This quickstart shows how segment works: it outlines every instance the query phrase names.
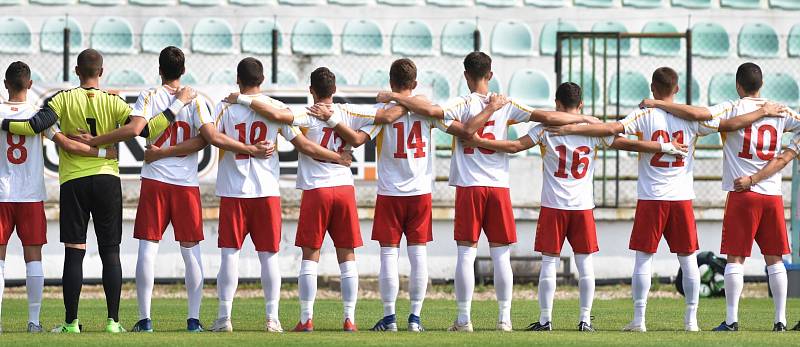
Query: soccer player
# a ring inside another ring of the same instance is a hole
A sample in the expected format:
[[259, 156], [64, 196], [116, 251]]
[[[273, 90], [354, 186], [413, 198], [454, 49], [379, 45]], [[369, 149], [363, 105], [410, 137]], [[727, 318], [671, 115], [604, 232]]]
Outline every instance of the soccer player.
[[[508, 153], [520, 152], [538, 145], [542, 148], [544, 166], [540, 216], [537, 225], [534, 250], [542, 253], [542, 264], [539, 280], [539, 294], [540, 316], [538, 321], [531, 324], [527, 329], [531, 331], [549, 331], [553, 329], [551, 317], [556, 286], [556, 276], [561, 250], [566, 238], [574, 251], [579, 280], [580, 313], [577, 327], [578, 331], [594, 332], [590, 319], [595, 287], [592, 254], [599, 251], [593, 214], [594, 202], [593, 176], [597, 147], [608, 147], [622, 150], [668, 154], [670, 159], [685, 155], [686, 146], [674, 141], [666, 143], [655, 141], [638, 141], [619, 136], [589, 137], [580, 135], [556, 136], [547, 133], [541, 124], [532, 128], [526, 135], [514, 140], [492, 140], [476, 136], [470, 143], [470, 147], [476, 147]], [[579, 114], [583, 105], [581, 88], [574, 82], [561, 83], [556, 92], [556, 111]]]
[[[506, 153], [464, 146], [461, 142], [457, 142], [454, 149], [450, 175], [450, 185], [456, 187], [454, 238], [457, 242], [458, 252], [455, 281], [458, 316], [449, 331], [473, 331], [470, 315], [472, 296], [474, 289], [474, 263], [477, 253], [477, 244], [482, 228], [490, 244], [494, 270], [494, 282], [499, 309], [497, 330], [512, 331], [510, 314], [513, 280], [510, 259], [510, 244], [516, 243], [516, 230], [508, 186], [508, 157]], [[507, 135], [507, 125], [517, 122], [537, 121], [555, 125], [597, 120], [592, 117], [559, 113], [555, 116], [547, 112], [536, 111], [513, 100], [502, 106], [498, 104], [493, 113], [480, 111], [491, 106], [489, 94], [489, 82], [493, 75], [491, 69], [491, 58], [483, 52], [472, 52], [464, 58], [465, 77], [471, 94], [451, 100], [442, 106], [434, 105], [423, 99], [390, 92], [383, 92], [378, 95], [378, 102], [397, 102], [418, 115], [443, 119], [449, 133], [468, 140], [476, 133], [480, 136], [504, 140]], [[462, 122], [464, 126], [456, 126], [454, 121]]]
[[[122, 231], [122, 200], [117, 159], [106, 159], [101, 147], [97, 157], [86, 157], [63, 151], [59, 151], [60, 210], [61, 240], [65, 245], [65, 257], [62, 281], [65, 310], [65, 322], [52, 331], [66, 333], [79, 333], [78, 306], [83, 278], [82, 265], [86, 247], [86, 236], [89, 217], [93, 218], [103, 269], [103, 285], [106, 298], [108, 318], [105, 331], [112, 333], [125, 332], [119, 321], [119, 308], [121, 285], [121, 268], [119, 256], [119, 247]], [[77, 135], [77, 139], [92, 147], [105, 146], [141, 135], [147, 135], [150, 129], [163, 129], [180, 109], [194, 97], [194, 92], [189, 88], [184, 88], [170, 107], [149, 123], [142, 117], [130, 117], [131, 109], [121, 97], [97, 89], [103, 70], [103, 59], [100, 53], [91, 48], [79, 53], [75, 70], [81, 82], [78, 88], [62, 91], [47, 99], [42, 109], [29, 119], [5, 119], [2, 123], [2, 130], [19, 135], [33, 135], [49, 128], [58, 121], [64, 134]]]
[[[722, 189], [728, 192], [722, 230], [721, 253], [728, 255], [725, 271], [726, 319], [714, 331], [737, 331], [739, 327], [738, 320], [738, 303], [743, 287], [743, 263], [750, 254], [754, 240], [758, 244], [766, 262], [769, 281], [775, 307], [773, 331], [786, 331], [785, 309], [787, 292], [787, 274], [781, 256], [790, 252], [785, 222], [781, 186], [781, 174], [775, 174], [751, 186], [749, 191], [735, 192], [734, 179], [754, 175], [775, 157], [783, 131], [796, 132], [800, 127], [800, 115], [786, 107], [779, 117], [762, 118], [734, 132], [727, 132], [723, 138], [723, 166]], [[707, 108], [676, 104], [664, 101], [644, 100], [645, 106], [660, 108], [679, 117], [695, 120], [719, 119], [723, 121], [739, 120], [747, 115], [771, 113], [766, 99], [760, 98], [760, 90], [763, 84], [762, 71], [758, 65], [748, 62], [739, 66], [736, 75], [736, 89], [740, 98]]]

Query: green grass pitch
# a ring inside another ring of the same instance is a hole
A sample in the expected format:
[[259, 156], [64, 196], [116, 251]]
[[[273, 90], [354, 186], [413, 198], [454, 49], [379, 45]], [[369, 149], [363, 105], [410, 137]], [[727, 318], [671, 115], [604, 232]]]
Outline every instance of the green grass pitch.
[[[477, 301], [473, 303], [473, 322], [477, 331], [473, 334], [444, 332], [455, 316], [455, 304], [448, 300], [427, 300], [423, 312], [423, 323], [429, 331], [417, 334], [407, 332], [379, 333], [367, 331], [382, 314], [382, 304], [376, 300], [359, 300], [356, 318], [361, 331], [356, 333], [341, 333], [341, 303], [335, 300], [321, 300], [316, 303], [314, 319], [317, 331], [310, 333], [296, 333], [270, 334], [263, 332], [264, 316], [263, 300], [255, 298], [235, 300], [233, 321], [235, 332], [231, 334], [205, 333], [184, 333], [186, 302], [180, 299], [154, 299], [152, 307], [156, 332], [152, 334], [130, 333], [115, 335], [101, 333], [106, 315], [104, 300], [87, 298], [81, 301], [80, 314], [84, 328], [84, 334], [67, 336], [50, 334], [30, 335], [24, 332], [27, 315], [26, 302], [22, 299], [4, 299], [2, 317], [4, 332], [0, 337], [0, 346], [126, 346], [131, 345], [174, 346], [226, 345], [249, 346], [284, 345], [353, 346], [380, 345], [384, 346], [453, 345], [544, 345], [638, 346], [800, 346], [800, 332], [772, 333], [773, 307], [770, 299], [743, 299], [740, 305], [740, 323], [743, 330], [738, 333], [715, 333], [708, 331], [724, 318], [725, 299], [702, 299], [698, 317], [703, 333], [686, 333], [682, 331], [683, 300], [667, 299], [651, 299], [648, 306], [648, 332], [643, 334], [618, 332], [631, 318], [632, 303], [624, 299], [595, 301], [593, 325], [600, 331], [593, 333], [580, 333], [575, 330], [578, 305], [577, 300], [557, 300], [554, 309], [556, 331], [543, 333], [519, 331], [503, 333], [493, 331], [498, 310], [494, 301]], [[535, 301], [514, 301], [512, 316], [515, 329], [520, 330], [538, 316], [538, 307]], [[63, 306], [60, 300], [47, 299], [43, 304], [42, 322], [47, 329], [63, 319]], [[298, 308], [297, 300], [281, 301], [281, 321], [287, 331], [296, 323]], [[136, 300], [123, 300], [121, 309], [123, 326], [130, 328], [137, 319]], [[202, 320], [208, 326], [212, 325], [216, 312], [216, 300], [205, 298], [202, 310]], [[800, 317], [800, 299], [790, 299], [788, 303], [790, 328]], [[408, 301], [398, 301], [399, 326], [404, 327]]]

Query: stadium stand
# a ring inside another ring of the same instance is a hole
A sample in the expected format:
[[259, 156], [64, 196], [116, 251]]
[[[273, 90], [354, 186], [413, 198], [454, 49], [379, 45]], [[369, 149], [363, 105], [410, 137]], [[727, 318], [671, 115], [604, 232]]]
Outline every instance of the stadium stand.
[[112, 54], [131, 54], [135, 52], [134, 43], [133, 30], [129, 22], [123, 18], [117, 17], [102, 17], [97, 20], [92, 28], [90, 36], [91, 47], [103, 53]]
[[135, 5], [147, 7], [159, 7], [175, 5], [177, 1], [169, 0], [128, 0], [128, 4]]
[[[598, 22], [593, 25], [591, 31], [594, 32], [627, 32], [627, 29], [624, 24], [617, 22], [607, 21], [605, 22]], [[623, 56], [629, 56], [631, 49], [631, 39], [622, 39], [620, 42], [620, 54]], [[592, 48], [594, 44], [590, 40], [590, 51], [598, 55], [603, 55], [604, 49], [606, 49], [602, 40], [597, 40], [597, 46], [594, 50]], [[616, 40], [607, 40], [607, 52], [610, 54], [616, 54], [617, 46]]]
[[359, 86], [385, 87], [389, 87], [389, 75], [388, 71], [378, 69], [376, 70], [372, 70], [364, 71], [361, 75], [359, 82]]
[[739, 98], [736, 89], [735, 75], [733, 73], [724, 72], [716, 74], [712, 77], [708, 87], [708, 103], [711, 105], [715, 105], [730, 100], [734, 100]]
[[796, 109], [800, 104], [800, 89], [796, 80], [790, 75], [782, 73], [764, 73], [764, 85], [760, 95], [763, 97], [772, 100]]
[[767, 24], [761, 23], [749, 23], [743, 25], [740, 29], [737, 42], [738, 44], [738, 55], [741, 57], [764, 58], [774, 58], [779, 56], [779, 41], [777, 33], [772, 27]]
[[662, 0], [622, 0], [623, 6], [646, 9], [654, 8], [658, 8], [663, 7]]
[[342, 35], [342, 54], [348, 53], [362, 55], [379, 55], [383, 53], [383, 36], [379, 26], [375, 21], [361, 19], [348, 21], [345, 26]]
[[[602, 94], [601, 87], [596, 78], [592, 76], [591, 72], [586, 71], [582, 74], [574, 70], [566, 79], [565, 82], [572, 82], [582, 86], [584, 107], [589, 111], [593, 102], [595, 106], [601, 105], [602, 99], [601, 101]], [[591, 84], [591, 88], [586, 88], [587, 84]]]
[[192, 51], [200, 53], [211, 54], [228, 54], [233, 53], [234, 49], [233, 38], [233, 31], [229, 23], [224, 20], [216, 18], [203, 18], [196, 23], [191, 34], [191, 39]]
[[689, 8], [692, 9], [706, 9], [711, 8], [711, 0], [672, 0], [672, 6]]
[[156, 17], [148, 20], [143, 26], [141, 34], [141, 51], [148, 53], [159, 53], [165, 47], [169, 46], [182, 47], [184, 35], [183, 30], [178, 22], [174, 19], [162, 17]]
[[433, 133], [434, 142], [436, 146], [436, 153], [437, 157], [450, 157], [452, 153], [453, 143], [454, 139], [452, 135], [449, 134], [438, 129], [433, 129], [432, 133]]
[[322, 0], [278, 0], [278, 1], [280, 5], [297, 6], [311, 6], [320, 5], [324, 3], [324, 1]]
[[[639, 46], [641, 55], [662, 56], [677, 56], [680, 54], [681, 46], [681, 39], [641, 39]], [[642, 30], [643, 33], [677, 33], [678, 31], [674, 25], [668, 22], [662, 21], [655, 21], [646, 23]]]
[[65, 6], [75, 4], [75, 0], [30, 0], [30, 3], [35, 4], [47, 6]]
[[[641, 73], [637, 71], [622, 71], [620, 75], [619, 102], [620, 106], [625, 107], [637, 107], [643, 99], [650, 97], [650, 84], [648, 79]], [[611, 76], [608, 88], [608, 96], [609, 102], [617, 101], [617, 74]]]
[[[721, 138], [719, 133], [713, 133], [706, 136], [699, 137], [696, 142], [696, 146], [701, 147], [718, 147], [722, 146]], [[721, 150], [715, 149], [696, 149], [694, 154], [695, 158], [700, 159], [717, 159], [722, 158], [723, 154]]]
[[30, 26], [26, 20], [22, 18], [9, 16], [0, 18], [0, 53], [17, 54], [31, 53], [34, 49], [33, 44], [33, 35]]
[[[539, 36], [540, 54], [543, 55], [555, 55], [557, 48], [557, 32], [561, 31], [563, 32], [578, 31], [577, 27], [570, 22], [558, 20], [559, 21], [548, 22], [543, 26]], [[573, 55], [578, 55], [581, 43], [579, 39], [572, 40]], [[562, 46], [562, 54], [569, 54], [570, 45], [570, 41], [565, 41]]]
[[509, 83], [508, 90], [508, 95], [512, 98], [516, 99], [532, 107], [553, 107], [553, 101], [551, 95], [551, 84], [541, 72], [531, 69], [526, 69], [514, 72]]
[[229, 3], [233, 5], [244, 6], [258, 6], [275, 5], [276, 3], [275, 1], [269, 0], [228, 0]]
[[376, 0], [378, 4], [383, 4], [393, 6], [413, 6], [418, 4], [420, 2], [417, 0]]
[[35, 82], [33, 83], [38, 83], [43, 82], [45, 81], [42, 75], [36, 70], [31, 70], [31, 81]]
[[222, 70], [218, 70], [214, 72], [210, 75], [208, 80], [208, 84], [217, 85], [229, 85], [236, 82], [236, 72], [231, 69], [224, 69]]
[[524, 0], [525, 5], [538, 7], [543, 8], [559, 8], [565, 6], [565, 0]]
[[[691, 105], [701, 105], [701, 92], [700, 85], [696, 78], [692, 77], [691, 84], [692, 93], [691, 96]], [[681, 103], [685, 103], [686, 97], [686, 90], [685, 86], [686, 76], [685, 72], [679, 72], [679, 90], [674, 99], [677, 102]]]
[[[503, 90], [497, 76], [493, 76], [489, 83], [489, 91], [492, 93], [502, 93]], [[463, 77], [459, 79], [458, 88], [458, 95], [466, 95], [470, 94], [470, 92], [465, 79]]]
[[787, 51], [789, 57], [795, 57], [800, 56], [800, 24], [795, 24], [791, 29], [787, 39]]
[[445, 7], [464, 7], [472, 5], [472, 0], [426, 0], [427, 4], [436, 6]]
[[223, 4], [223, 0], [180, 0], [180, 3], [186, 5], [190, 6], [203, 7], [218, 6]]
[[760, 8], [761, 0], [720, 0], [720, 7], [726, 8], [743, 9], [756, 9]]
[[133, 70], [124, 69], [122, 70], [111, 71], [106, 80], [106, 84], [109, 86], [121, 86], [142, 85], [146, 85], [146, 80], [140, 73]]
[[497, 22], [492, 31], [491, 38], [491, 52], [498, 55], [510, 57], [529, 56], [533, 54], [533, 35], [529, 26], [523, 22], [512, 20]]
[[[78, 85], [79, 83], [79, 79], [77, 75], [76, 75], [74, 71], [70, 71], [69, 75], [69, 79], [68, 83], [71, 85]], [[59, 83], [63, 83], [63, 72], [59, 71], [53, 80], [53, 82]]]
[[720, 24], [711, 22], [696, 23], [692, 28], [692, 55], [708, 58], [723, 58], [729, 56], [730, 44], [730, 40], [728, 34]]
[[278, 32], [277, 48], [281, 49], [283, 45], [282, 32], [279, 25], [272, 19], [266, 18], [258, 18], [247, 21], [243, 29], [241, 35], [241, 50], [246, 53], [261, 54], [268, 54], [272, 52], [272, 30], [277, 28]]
[[462, 57], [470, 52], [474, 51], [474, 31], [478, 28], [474, 21], [464, 20], [454, 20], [447, 23], [444, 27], [441, 36], [441, 50], [442, 54]]
[[434, 102], [445, 102], [450, 96], [450, 92], [451, 88], [446, 76], [439, 72], [429, 70], [425, 70], [418, 74], [417, 79], [419, 86], [429, 87], [432, 92], [430, 96]]
[[83, 47], [83, 32], [80, 24], [74, 18], [54, 17], [46, 19], [41, 29], [40, 40], [41, 50], [45, 52], [62, 53], [64, 46], [64, 39], [63, 30], [65, 26], [69, 28], [70, 32], [69, 40], [71, 47], [79, 49]]
[[614, 0], [575, 0], [574, 2], [575, 6], [579, 7], [598, 8], [608, 8], [614, 6]]
[[334, 53], [333, 38], [332, 30], [326, 22], [315, 19], [304, 18], [296, 22], [291, 35], [292, 51], [295, 53], [305, 55], [330, 55]]
[[800, 10], [800, 2], [799, 2], [795, 0], [769, 0], [769, 4], [771, 8], [789, 10]]
[[490, 7], [511, 7], [516, 6], [517, 2], [516, 0], [476, 0], [476, 4], [485, 6]]
[[393, 54], [412, 56], [426, 56], [433, 55], [433, 37], [431, 29], [425, 22], [411, 19], [397, 22], [393, 30], [391, 42]]
[[328, 3], [333, 4], [335, 4], [345, 6], [365, 6], [369, 4], [369, 0], [328, 0]]

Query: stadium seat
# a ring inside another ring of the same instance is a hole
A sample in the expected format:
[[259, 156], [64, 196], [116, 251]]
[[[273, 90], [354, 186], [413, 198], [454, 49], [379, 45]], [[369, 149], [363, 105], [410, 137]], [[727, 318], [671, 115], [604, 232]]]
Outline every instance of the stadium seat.
[[332, 72], [334, 73], [336, 80], [336, 84], [339, 85], [349, 85], [349, 81], [348, 80], [344, 74], [337, 70], [333, 70]]
[[612, 7], [614, 3], [613, 0], [575, 0], [574, 3], [576, 7], [600, 8], [607, 8]]
[[711, 8], [711, 0], [672, 0], [672, 7], [681, 7], [693, 9], [706, 9]]
[[370, 4], [369, 0], [328, 0], [329, 5], [330, 4], [334, 4], [344, 6], [365, 6]]
[[[714, 133], [704, 136], [698, 137], [695, 146], [707, 146], [722, 147], [722, 142], [719, 133]], [[698, 159], [718, 159], [723, 157], [722, 149], [695, 149], [694, 157]]]
[[528, 25], [521, 21], [509, 20], [497, 22], [492, 31], [491, 38], [491, 53], [503, 56], [512, 57], [529, 56], [533, 54], [533, 36], [531, 30]]
[[25, 19], [17, 17], [0, 17], [0, 53], [21, 54], [33, 52], [33, 42], [32, 31], [28, 23]]
[[[619, 105], [622, 107], [638, 107], [639, 103], [644, 99], [650, 97], [650, 84], [647, 78], [639, 72], [629, 71], [622, 71], [619, 77], [620, 86]], [[610, 78], [607, 94], [608, 94], [608, 101], [609, 105], [616, 105], [617, 99], [617, 75], [613, 74]]]
[[[70, 70], [69, 77], [69, 81], [68, 83], [72, 85], [78, 85], [80, 82], [78, 77], [74, 71], [75, 70]], [[64, 83], [63, 78], [63, 71], [59, 71], [56, 76], [54, 80], [55, 83]]]
[[199, 7], [218, 6], [223, 4], [222, 0], [179, 0], [181, 5], [195, 6]]
[[90, 37], [91, 47], [103, 53], [110, 54], [129, 54], [134, 53], [135, 49], [134, 47], [133, 30], [130, 24], [124, 18], [118, 17], [101, 17], [94, 24]]
[[208, 84], [215, 85], [235, 85], [237, 79], [236, 75], [236, 71], [229, 69], [224, 69], [222, 70], [216, 70], [210, 75], [208, 80]]
[[[499, 81], [497, 76], [493, 76], [493, 77], [489, 82], [489, 91], [493, 93], [502, 93], [501, 83]], [[459, 81], [458, 88], [458, 96], [462, 96], [470, 94], [470, 92], [466, 82], [466, 79], [462, 77]]]
[[761, 96], [795, 109], [800, 105], [800, 89], [796, 80], [791, 75], [783, 73], [768, 73], [763, 76], [764, 85], [761, 91]]
[[359, 85], [362, 86], [379, 87], [384, 88], [389, 86], [389, 75], [388, 71], [378, 69], [376, 70], [372, 70], [364, 71], [361, 76], [359, 80]]
[[[602, 97], [601, 86], [591, 72], [584, 71], [582, 75], [579, 71], [573, 71], [571, 75], [566, 78], [563, 82], [572, 82], [581, 85], [585, 110], [591, 111], [592, 101], [596, 107], [602, 106]], [[587, 87], [589, 84], [591, 88]]]
[[536, 70], [530, 69], [519, 70], [514, 72], [509, 83], [508, 90], [508, 96], [533, 107], [553, 107], [553, 102], [550, 90], [550, 84], [544, 74]]
[[279, 51], [282, 47], [283, 43], [282, 37], [283, 37], [282, 31], [279, 26], [275, 23], [273, 19], [267, 18], [255, 18], [247, 22], [244, 27], [241, 34], [241, 52], [265, 55], [271, 54], [272, 50], [272, 29], [278, 29], [278, 36], [277, 44]]
[[[674, 98], [676, 102], [681, 103], [686, 103], [686, 75], [682, 71], [679, 75], [678, 86], [679, 84], [679, 91]], [[701, 94], [699, 82], [693, 76], [691, 80], [691, 86], [692, 90], [691, 103], [693, 105], [700, 105]]]
[[75, 0], [29, 0], [31, 4], [34, 4], [48, 6], [65, 6], [75, 4]]
[[[677, 38], [673, 39], [644, 38], [640, 40], [639, 46], [641, 55], [658, 56], [677, 56], [680, 54], [681, 44], [681, 40]], [[661, 21], [647, 22], [642, 30], [643, 33], [676, 33], [678, 32], [675, 26], [668, 22]]]
[[800, 56], [800, 24], [795, 24], [791, 29], [787, 41], [787, 49], [789, 57], [796, 57]]
[[426, 0], [426, 5], [431, 5], [443, 7], [464, 7], [473, 5], [471, 0]]
[[273, 5], [273, 6], [277, 4], [277, 1], [273, 0], [228, 0], [229, 3], [233, 5], [242, 6], [262, 6]]
[[622, 2], [623, 6], [628, 7], [640, 8], [645, 9], [655, 8], [659, 8], [663, 6], [662, 0], [623, 0]]
[[379, 25], [375, 22], [371, 20], [361, 19], [355, 19], [347, 22], [344, 27], [342, 35], [342, 52], [345, 53], [360, 55], [379, 55], [383, 53], [383, 36]]
[[543, 8], [559, 8], [565, 6], [565, 0], [524, 0], [525, 5]]
[[779, 53], [779, 43], [778, 36], [775, 30], [767, 24], [759, 23], [747, 23], [742, 26], [739, 33], [737, 42], [738, 44], [738, 53], [740, 57], [767, 58], [771, 58], [778, 57]]
[[143, 27], [141, 36], [141, 48], [143, 52], [152, 53], [159, 53], [165, 47], [170, 46], [183, 47], [183, 31], [179, 23], [175, 20], [171, 18], [161, 17], [156, 17], [148, 20]]
[[280, 5], [299, 6], [311, 6], [322, 5], [324, 4], [324, 0], [278, 0], [278, 1]]
[[441, 50], [443, 54], [461, 57], [475, 50], [474, 43], [474, 33], [477, 27], [474, 21], [468, 20], [454, 20], [447, 23], [444, 27], [441, 36]]
[[[592, 27], [592, 32], [627, 32], [626, 28], [622, 23], [610, 21], [602, 22], [595, 23]], [[620, 39], [620, 54], [623, 56], [630, 56], [631, 39]], [[610, 56], [616, 56], [617, 44], [616, 38], [607, 40], [607, 53]], [[597, 45], [597, 49], [592, 49], [592, 42], [590, 39], [590, 51], [597, 55], [602, 55], [606, 46], [604, 46], [603, 40], [601, 39], [596, 40]]]
[[431, 99], [435, 102], [443, 102], [450, 98], [450, 85], [446, 77], [442, 74], [436, 71], [426, 70], [417, 75], [418, 87], [426, 87], [431, 89]]
[[20, 5], [22, 4], [22, 0], [0, 0], [0, 6], [9, 6]]
[[[541, 31], [539, 41], [541, 55], [555, 55], [557, 48], [557, 32], [561, 31], [563, 32], [578, 31], [577, 27], [572, 23], [558, 20], [560, 21], [546, 22]], [[580, 52], [581, 39], [572, 39], [572, 56], [578, 56]], [[570, 44], [569, 41], [564, 41], [562, 44], [562, 55], [569, 55]]]
[[769, 0], [769, 4], [771, 8], [789, 10], [800, 10], [800, 1], [794, 0]]
[[37, 70], [31, 69], [31, 81], [38, 83], [44, 82], [44, 79], [42, 75]]
[[433, 41], [431, 29], [426, 23], [415, 20], [404, 20], [397, 23], [393, 29], [392, 38], [392, 54], [414, 56], [427, 56], [433, 54]]
[[475, 0], [476, 4], [485, 6], [490, 7], [511, 7], [516, 6], [517, 2], [516, 0]]
[[[278, 76], [277, 85], [284, 86], [294, 86], [299, 84], [299, 80], [296, 74], [290, 71], [279, 69]], [[264, 84], [266, 85], [271, 84], [271, 71], [265, 71], [265, 79]], [[339, 84], [338, 73], [337, 76], [337, 84]]]
[[128, 0], [128, 4], [148, 7], [173, 6], [176, 4], [176, 0]]
[[233, 40], [233, 32], [229, 23], [224, 20], [216, 18], [203, 18], [195, 24], [191, 34], [191, 47], [193, 52], [209, 54], [228, 54], [233, 53], [234, 49]]
[[433, 135], [436, 153], [436, 157], [449, 157], [452, 155], [453, 141], [454, 141], [453, 136], [449, 134], [438, 129], [433, 129]]
[[51, 17], [46, 20], [42, 27], [40, 41], [41, 50], [45, 52], [62, 53], [64, 46], [64, 29], [66, 25], [70, 30], [70, 35], [69, 39], [71, 52], [76, 52], [81, 50], [83, 46], [83, 33], [80, 24], [71, 16], [68, 20], [63, 17]]
[[124, 0], [79, 0], [79, 4], [84, 4], [92, 6], [113, 6], [122, 5], [126, 3], [126, 1]]
[[309, 18], [305, 18], [297, 21], [294, 26], [291, 39], [292, 49], [294, 53], [305, 55], [329, 55], [334, 53], [333, 40], [333, 35], [331, 29], [327, 23], [320, 20]]
[[414, 6], [420, 3], [419, 2], [418, 0], [375, 0], [378, 2], [376, 3], [392, 6]]
[[720, 7], [726, 8], [743, 9], [756, 9], [760, 8], [760, 0], [720, 0]]
[[132, 70], [126, 69], [120, 70], [115, 70], [110, 73], [106, 79], [106, 84], [109, 86], [126, 86], [143, 85], [147, 84], [144, 77], [138, 72]]
[[713, 75], [708, 87], [708, 101], [709, 105], [716, 105], [726, 101], [740, 99], [736, 90], [735, 74], [731, 73], [718, 73]]
[[730, 48], [730, 41], [726, 30], [719, 24], [712, 22], [696, 23], [692, 28], [692, 55], [708, 58], [723, 58], [728, 56]]

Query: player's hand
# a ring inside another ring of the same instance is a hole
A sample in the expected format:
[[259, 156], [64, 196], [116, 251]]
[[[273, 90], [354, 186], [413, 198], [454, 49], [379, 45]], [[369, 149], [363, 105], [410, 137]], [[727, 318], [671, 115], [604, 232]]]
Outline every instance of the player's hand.
[[93, 142], [94, 136], [82, 129], [78, 129], [78, 134], [68, 135], [70, 139], [81, 143], [86, 144], [92, 147], [97, 147]]
[[656, 108], [657, 106], [657, 100], [651, 99], [644, 99], [640, 102], [639, 107], [640, 108]]
[[187, 86], [183, 86], [176, 94], [176, 98], [178, 99], [185, 104], [187, 104], [193, 100], [197, 95], [196, 91], [191, 87]]
[[118, 159], [118, 152], [116, 148], [117, 147], [112, 146], [107, 148], [106, 149], [106, 154], [105, 158], [107, 159], [114, 160]]
[[561, 136], [570, 135], [572, 128], [576, 125], [564, 125], [560, 126], [549, 126], [545, 127], [545, 130], [549, 133], [554, 136]]
[[162, 149], [160, 147], [150, 144], [152, 145], [147, 145], [144, 154], [144, 159], [146, 163], [151, 163], [158, 160], [162, 159], [167, 156], [165, 156]]
[[306, 108], [307, 110], [307, 114], [320, 120], [326, 123], [330, 119], [333, 114], [332, 108], [330, 104], [318, 103]]
[[274, 144], [267, 141], [261, 141], [251, 146], [251, 151], [250, 156], [261, 159], [265, 159], [269, 158], [274, 154], [275, 148]]
[[480, 147], [481, 143], [483, 140], [476, 132], [470, 139], [466, 140], [462, 139], [458, 139], [461, 141], [463, 146], [467, 148], [475, 148]]
[[588, 124], [596, 124], [603, 123], [603, 121], [596, 117], [590, 116], [583, 116], [583, 121]]
[[494, 93], [489, 96], [487, 107], [491, 109], [496, 111], [499, 110], [510, 102], [510, 101], [506, 96], [501, 94]]
[[749, 191], [751, 187], [754, 183], [752, 177], [753, 176], [744, 176], [742, 177], [736, 178], [734, 181], [734, 188], [736, 192], [740, 192]]
[[233, 92], [223, 99], [223, 103], [224, 102], [231, 104], [236, 104], [240, 93], [236, 92]]
[[394, 93], [390, 91], [379, 91], [376, 97], [376, 101], [380, 103], [388, 103], [392, 101], [394, 101]]
[[688, 157], [688, 146], [674, 140], [669, 143], [661, 143], [661, 152], [672, 155], [678, 157]]
[[771, 102], [766, 102], [761, 106], [761, 110], [764, 112], [765, 116], [772, 117], [784, 117], [785, 113], [787, 110], [786, 106], [779, 104]]
[[344, 151], [339, 153], [340, 154], [340, 158], [337, 162], [338, 164], [346, 167], [350, 167], [352, 163], [353, 158], [352, 155], [352, 151]]

